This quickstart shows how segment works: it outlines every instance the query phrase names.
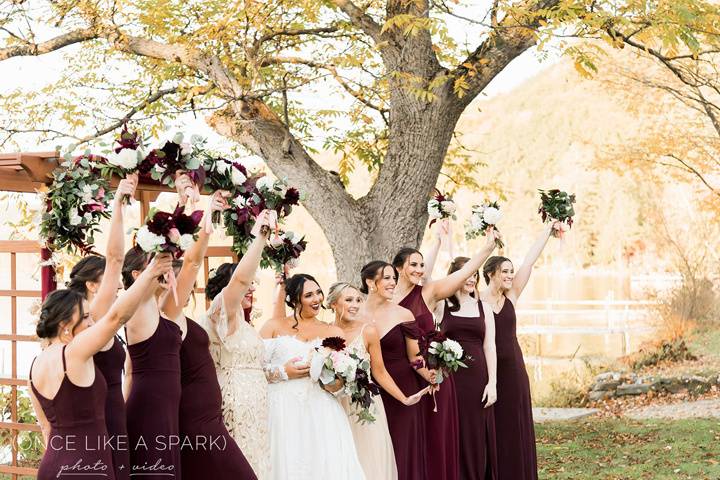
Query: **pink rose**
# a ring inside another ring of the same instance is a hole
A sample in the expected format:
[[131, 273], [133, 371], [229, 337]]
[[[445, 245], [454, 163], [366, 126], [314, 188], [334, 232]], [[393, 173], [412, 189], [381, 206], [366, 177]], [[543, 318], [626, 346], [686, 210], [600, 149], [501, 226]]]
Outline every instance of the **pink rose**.
[[181, 235], [178, 229], [176, 228], [171, 228], [168, 234], [168, 238], [169, 238], [171, 242], [176, 244], [179, 242]]

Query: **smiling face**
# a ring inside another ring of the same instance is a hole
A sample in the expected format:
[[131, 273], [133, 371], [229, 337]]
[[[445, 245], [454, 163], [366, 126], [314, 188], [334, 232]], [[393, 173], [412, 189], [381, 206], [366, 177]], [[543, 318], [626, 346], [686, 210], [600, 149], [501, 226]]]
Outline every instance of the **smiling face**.
[[401, 277], [413, 285], [418, 285], [420, 284], [425, 273], [425, 265], [423, 257], [420, 253], [412, 253], [406, 260], [402, 267], [398, 271]]
[[254, 293], [256, 290], [256, 284], [254, 280], [249, 286], [247, 291], [242, 300], [242, 308], [248, 308], [252, 307], [254, 295]]
[[306, 318], [315, 317], [319, 314], [324, 299], [324, 295], [318, 284], [311, 280], [304, 281], [303, 290], [300, 299], [300, 303], [299, 307], [300, 311], [300, 315]]
[[364, 300], [363, 294], [350, 285], [343, 290], [338, 298], [331, 306], [334, 311], [339, 314], [340, 318], [346, 321], [352, 321], [357, 320], [360, 308]]
[[479, 274], [477, 271], [472, 276], [468, 278], [462, 287], [462, 292], [466, 294], [470, 294], [474, 293], [477, 285], [478, 284]]
[[503, 261], [500, 265], [490, 277], [490, 288], [499, 289], [503, 291], [508, 291], [512, 286], [515, 273], [513, 264], [509, 261]]
[[378, 294], [385, 299], [390, 300], [392, 299], [397, 284], [397, 280], [395, 276], [395, 272], [391, 266], [385, 266], [379, 273], [374, 282], [375, 287]]

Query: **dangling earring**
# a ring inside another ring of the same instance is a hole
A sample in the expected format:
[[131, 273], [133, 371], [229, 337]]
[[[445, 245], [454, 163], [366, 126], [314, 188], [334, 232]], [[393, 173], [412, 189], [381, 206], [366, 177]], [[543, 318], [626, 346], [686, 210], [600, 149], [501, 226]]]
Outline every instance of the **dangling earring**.
[[373, 293], [375, 292], [376, 288], [373, 286], [370, 287], [370, 292]]
[[64, 330], [64, 334], [67, 335], [69, 334], [69, 331], [66, 327]]

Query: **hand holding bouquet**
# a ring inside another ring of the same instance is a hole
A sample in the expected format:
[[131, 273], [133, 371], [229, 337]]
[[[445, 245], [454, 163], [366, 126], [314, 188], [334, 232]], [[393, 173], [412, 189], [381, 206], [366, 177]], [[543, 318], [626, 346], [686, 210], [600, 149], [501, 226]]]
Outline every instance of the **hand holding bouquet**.
[[420, 350], [420, 354], [423, 358], [428, 369], [436, 370], [436, 384], [442, 383], [444, 377], [458, 370], [458, 368], [467, 368], [467, 365], [463, 362], [464, 356], [464, 351], [460, 344], [456, 341], [448, 338], [442, 333], [438, 331], [432, 331], [427, 334], [422, 335], [418, 342]]
[[[219, 157], [213, 157], [207, 154], [203, 164], [206, 174], [204, 187], [212, 191], [223, 190], [231, 192], [233, 198], [239, 195], [247, 195], [247, 189], [245, 185], [248, 178], [247, 170], [241, 163], [229, 160]], [[212, 223], [216, 224], [220, 223], [222, 216], [217, 212], [213, 214]]]
[[290, 231], [284, 232], [280, 231], [271, 235], [269, 244], [265, 251], [268, 263], [278, 272], [282, 272], [286, 265], [290, 268], [296, 268], [300, 255], [304, 252], [307, 247], [307, 243], [304, 237]]
[[[182, 206], [178, 205], [173, 213], [165, 212], [153, 209], [149, 212], [146, 224], [139, 228], [135, 237], [136, 244], [144, 251], [148, 253], [170, 253], [176, 258], [180, 258], [196, 239], [199, 231], [199, 225], [203, 215], [203, 211], [196, 211], [189, 215], [184, 214]], [[166, 276], [166, 280], [173, 294], [176, 304], [178, 303], [175, 276], [172, 270]]]
[[[142, 168], [146, 169], [152, 166], [145, 163], [145, 155], [142, 149], [142, 143], [139, 132], [129, 132], [125, 124], [120, 135], [114, 142], [117, 144], [101, 163], [100, 169], [103, 176], [108, 178], [114, 174], [124, 179], [129, 179], [133, 176], [136, 185], [138, 180], [137, 174]], [[124, 203], [129, 204], [132, 194], [124, 193], [121, 198]]]
[[372, 396], [379, 394], [379, 388], [371, 381], [369, 360], [358, 357], [355, 353], [347, 352], [344, 339], [340, 337], [329, 337], [323, 340], [321, 347], [316, 348], [310, 362], [310, 377], [324, 386], [334, 383], [338, 379], [343, 381], [342, 392], [350, 397], [350, 402], [357, 410], [356, 414], [360, 422], [373, 422], [375, 419], [370, 411], [372, 403]]
[[552, 235], [557, 238], [562, 238], [565, 231], [569, 230], [572, 226], [575, 213], [573, 205], [576, 200], [575, 195], [556, 189], [546, 190], [539, 190], [541, 197], [541, 203], [538, 211], [541, 215], [543, 222], [552, 222]]
[[[466, 239], [473, 239], [479, 236], [485, 236], [489, 228], [493, 227], [496, 232], [498, 232], [496, 224], [501, 220], [502, 216], [498, 202], [487, 202], [481, 205], [473, 205], [470, 219], [466, 226]], [[504, 245], [501, 239], [496, 237], [495, 241], [497, 248], [503, 248]]]

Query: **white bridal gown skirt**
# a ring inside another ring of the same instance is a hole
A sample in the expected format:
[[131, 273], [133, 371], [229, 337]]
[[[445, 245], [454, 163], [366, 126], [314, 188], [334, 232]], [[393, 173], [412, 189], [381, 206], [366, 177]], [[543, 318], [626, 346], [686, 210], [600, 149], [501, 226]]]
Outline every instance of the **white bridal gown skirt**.
[[269, 406], [272, 478], [278, 480], [318, 480], [322, 479], [345, 480], [364, 480], [365, 476], [357, 455], [352, 434], [346, 413], [335, 397], [320, 388], [318, 384], [308, 378], [280, 382], [269, 385]]

